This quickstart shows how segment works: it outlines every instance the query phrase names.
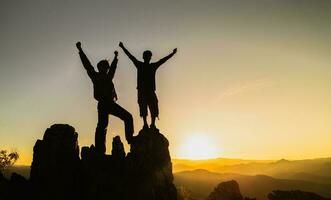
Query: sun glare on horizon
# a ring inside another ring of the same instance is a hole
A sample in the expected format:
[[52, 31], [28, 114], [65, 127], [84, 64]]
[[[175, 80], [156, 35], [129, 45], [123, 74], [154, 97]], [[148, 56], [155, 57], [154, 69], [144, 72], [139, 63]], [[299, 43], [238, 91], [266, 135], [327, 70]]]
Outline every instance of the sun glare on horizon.
[[202, 134], [193, 134], [195, 135], [190, 135], [180, 147], [178, 156], [183, 159], [198, 160], [210, 159], [220, 157], [220, 151], [214, 140], [206, 135]]

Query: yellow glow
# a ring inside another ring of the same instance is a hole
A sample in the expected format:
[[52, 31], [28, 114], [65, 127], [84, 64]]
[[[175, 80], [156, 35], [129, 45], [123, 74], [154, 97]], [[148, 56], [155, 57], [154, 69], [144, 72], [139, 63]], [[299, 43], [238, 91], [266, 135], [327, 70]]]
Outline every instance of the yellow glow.
[[213, 158], [220, 157], [220, 154], [216, 144], [208, 135], [204, 134], [197, 134], [193, 135], [189, 135], [189, 136], [182, 145], [179, 150], [179, 157], [187, 159], [196, 160]]

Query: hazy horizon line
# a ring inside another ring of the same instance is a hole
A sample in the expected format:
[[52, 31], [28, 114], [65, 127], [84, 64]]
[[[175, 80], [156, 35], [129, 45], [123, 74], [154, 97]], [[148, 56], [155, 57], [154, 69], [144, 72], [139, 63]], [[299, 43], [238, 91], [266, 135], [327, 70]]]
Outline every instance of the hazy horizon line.
[[[288, 159], [284, 158], [278, 159], [255, 159], [239, 158], [221, 157], [206, 159], [193, 159], [177, 158], [173, 158], [170, 160], [176, 161], [174, 160], [180, 161], [184, 161], [199, 162], [203, 161], [220, 160], [220, 159], [227, 160], [234, 160], [251, 161], [256, 161], [267, 162], [271, 162], [283, 160], [292, 161], [299, 161], [316, 160], [327, 159], [331, 159], [331, 156], [327, 157], [319, 157], [300, 159]], [[30, 165], [26, 164], [16, 164], [11, 167], [20, 166], [31, 166], [31, 163]]]

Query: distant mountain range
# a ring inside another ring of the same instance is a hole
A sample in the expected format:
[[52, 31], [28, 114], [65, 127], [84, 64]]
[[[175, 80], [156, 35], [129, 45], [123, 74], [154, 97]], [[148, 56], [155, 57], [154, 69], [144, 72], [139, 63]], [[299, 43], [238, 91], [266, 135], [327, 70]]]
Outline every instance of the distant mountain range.
[[274, 190], [299, 190], [311, 192], [327, 197], [331, 198], [331, 184], [297, 180], [278, 179], [263, 175], [256, 175], [252, 176], [229, 173], [218, 173], [207, 171], [208, 170], [196, 169], [198, 170], [178, 172], [174, 174], [175, 178], [175, 183], [177, 187], [183, 187], [190, 191], [191, 195], [193, 199], [205, 199], [213, 190], [218, 183], [231, 180], [235, 180], [240, 184], [241, 191], [244, 196], [255, 197], [260, 200], [266, 200], [269, 193]]
[[283, 159], [278, 161], [266, 160], [252, 160], [230, 159], [218, 158], [220, 159], [203, 160], [199, 161], [185, 160], [177, 160], [179, 159], [172, 160], [173, 164], [174, 171], [176, 172], [199, 169], [204, 169], [212, 172], [223, 173], [232, 173], [246, 175], [257, 175], [261, 174], [274, 177], [275, 178], [285, 179], [302, 180], [320, 183], [331, 183], [331, 158], [305, 159], [307, 160], [294, 160], [292, 161]]

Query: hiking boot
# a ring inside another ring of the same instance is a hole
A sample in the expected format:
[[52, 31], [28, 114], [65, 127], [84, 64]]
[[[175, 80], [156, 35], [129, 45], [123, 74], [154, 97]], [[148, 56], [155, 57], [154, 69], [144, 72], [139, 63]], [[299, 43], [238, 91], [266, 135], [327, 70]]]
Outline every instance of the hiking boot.
[[156, 124], [151, 124], [150, 127], [150, 129], [158, 132], [160, 130], [154, 125]]
[[144, 124], [143, 128], [144, 130], [148, 130], [149, 128], [147, 124]]

